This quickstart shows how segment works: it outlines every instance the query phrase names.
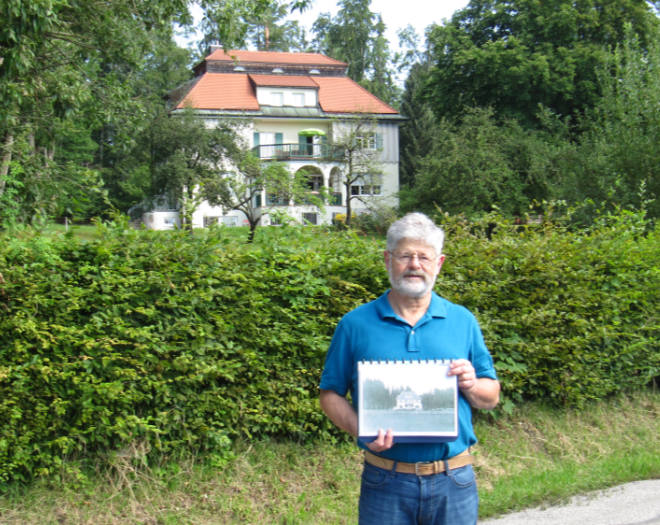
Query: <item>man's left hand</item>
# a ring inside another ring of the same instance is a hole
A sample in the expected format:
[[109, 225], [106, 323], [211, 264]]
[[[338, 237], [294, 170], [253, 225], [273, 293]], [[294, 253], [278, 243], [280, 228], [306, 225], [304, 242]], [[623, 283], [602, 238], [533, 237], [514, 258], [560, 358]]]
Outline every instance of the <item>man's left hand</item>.
[[476, 372], [470, 361], [463, 359], [458, 359], [451, 362], [450, 366], [449, 375], [453, 375], [457, 376], [459, 389], [464, 392], [468, 391], [475, 387], [477, 382]]
[[463, 359], [458, 359], [451, 362], [449, 373], [450, 376], [457, 376], [458, 385], [460, 390], [472, 407], [483, 409], [491, 409], [495, 407], [499, 400], [500, 385], [498, 381], [487, 377], [477, 378], [475, 369], [469, 360]]

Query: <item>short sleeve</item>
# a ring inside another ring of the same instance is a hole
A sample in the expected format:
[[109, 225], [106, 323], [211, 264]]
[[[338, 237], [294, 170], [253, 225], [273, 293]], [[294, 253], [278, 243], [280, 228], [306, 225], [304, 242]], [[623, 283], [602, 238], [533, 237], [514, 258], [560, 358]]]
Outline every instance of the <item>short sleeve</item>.
[[338, 323], [336, 328], [327, 353], [323, 371], [321, 376], [320, 389], [327, 390], [331, 390], [342, 396], [346, 395], [351, 385], [352, 377], [354, 366], [354, 357], [351, 348], [351, 339], [349, 326], [345, 318]]

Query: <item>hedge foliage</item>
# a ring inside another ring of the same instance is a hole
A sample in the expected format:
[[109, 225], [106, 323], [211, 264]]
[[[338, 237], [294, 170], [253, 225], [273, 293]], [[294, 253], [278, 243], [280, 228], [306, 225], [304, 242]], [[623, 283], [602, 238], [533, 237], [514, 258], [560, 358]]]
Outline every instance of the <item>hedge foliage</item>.
[[[290, 436], [300, 440], [335, 432], [317, 406], [317, 385], [327, 346], [336, 323], [343, 313], [383, 292], [389, 286], [382, 262], [383, 241], [346, 232], [330, 232], [315, 228], [273, 228], [260, 230], [254, 245], [236, 243], [225, 228], [195, 233], [135, 231], [119, 225], [101, 227], [100, 241], [80, 241], [73, 237], [47, 238], [28, 233], [0, 239], [0, 483], [54, 473], [67, 457], [96, 457], [139, 441], [150, 450], [167, 454], [183, 449], [222, 451], [234, 437]], [[575, 406], [622, 390], [639, 388], [654, 380], [660, 367], [658, 345], [659, 235], [639, 215], [625, 214], [606, 218], [587, 231], [571, 233], [556, 225], [514, 226], [495, 216], [479, 224], [441, 215], [448, 232], [447, 259], [437, 287], [439, 293], [470, 308], [479, 319], [496, 362], [508, 403], [537, 397]]]

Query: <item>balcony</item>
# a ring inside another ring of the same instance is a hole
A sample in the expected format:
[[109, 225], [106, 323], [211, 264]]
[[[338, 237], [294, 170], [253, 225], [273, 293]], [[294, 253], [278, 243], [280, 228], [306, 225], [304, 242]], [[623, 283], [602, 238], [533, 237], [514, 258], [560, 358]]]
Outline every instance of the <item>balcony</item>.
[[342, 148], [326, 144], [276, 144], [274, 145], [260, 145], [252, 148], [252, 153], [261, 159], [266, 160], [291, 161], [292, 160], [305, 160], [312, 159], [318, 161], [341, 161], [344, 156]]

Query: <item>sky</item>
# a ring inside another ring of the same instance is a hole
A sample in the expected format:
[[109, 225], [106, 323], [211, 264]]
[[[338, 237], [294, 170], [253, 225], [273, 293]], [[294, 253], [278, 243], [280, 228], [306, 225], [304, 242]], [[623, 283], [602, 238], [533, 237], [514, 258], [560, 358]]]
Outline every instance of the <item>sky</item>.
[[[445, 19], [450, 19], [454, 12], [467, 6], [469, 0], [371, 0], [370, 8], [372, 12], [381, 15], [386, 26], [386, 36], [392, 49], [396, 49], [398, 45], [397, 31], [404, 28], [408, 25], [412, 25], [420, 37], [420, 42], [424, 41], [424, 29], [433, 23], [439, 24]], [[319, 14], [329, 12], [332, 16], [336, 15], [338, 8], [336, 0], [313, 0], [312, 6], [301, 15], [296, 12], [296, 18], [309, 30]]]
[[[390, 48], [394, 50], [398, 48], [398, 41], [397, 30], [405, 28], [409, 24], [413, 26], [420, 37], [420, 42], [424, 42], [424, 29], [432, 23], [440, 24], [445, 19], [450, 19], [455, 11], [463, 8], [468, 4], [468, 0], [371, 0], [370, 10], [375, 13], [380, 13], [387, 28], [386, 36], [390, 44]], [[297, 12], [293, 15], [293, 19], [297, 19], [309, 32], [313, 23], [320, 13], [331, 13], [332, 17], [336, 15], [338, 8], [336, 0], [313, 0], [311, 7], [301, 14]], [[184, 38], [177, 38], [178, 44], [186, 48], [187, 42]], [[200, 10], [196, 10], [197, 15]]]
[[[396, 49], [400, 43], [396, 32], [410, 24], [420, 37], [420, 42], [424, 42], [424, 30], [433, 23], [439, 24], [445, 19], [449, 20], [456, 11], [463, 8], [468, 4], [468, 0], [371, 0], [370, 8], [372, 12], [381, 15], [387, 29], [386, 36], [390, 43], [390, 49]], [[312, 6], [301, 15], [296, 13], [296, 17], [305, 28], [310, 29], [320, 13], [329, 13], [333, 16], [337, 15], [338, 8], [336, 0], [313, 0]]]

